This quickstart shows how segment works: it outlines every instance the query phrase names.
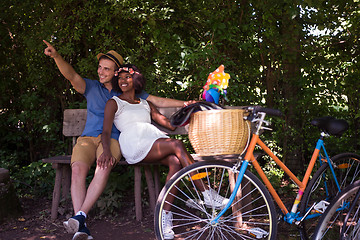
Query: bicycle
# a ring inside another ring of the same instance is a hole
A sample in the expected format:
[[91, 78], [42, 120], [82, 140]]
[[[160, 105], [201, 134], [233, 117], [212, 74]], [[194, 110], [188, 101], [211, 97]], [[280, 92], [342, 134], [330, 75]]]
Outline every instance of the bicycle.
[[322, 239], [333, 239], [350, 240], [360, 239], [360, 181], [359, 179], [347, 187], [334, 199], [321, 217], [313, 235], [313, 240]]
[[[156, 239], [164, 239], [162, 232], [162, 211], [165, 204], [171, 204], [173, 215], [173, 229], [175, 233], [175, 239], [276, 239], [278, 218], [273, 198], [281, 210], [284, 221], [299, 226], [301, 238], [306, 239], [308, 234], [307, 230], [316, 223], [305, 225], [305, 220], [318, 218], [324, 210], [333, 196], [351, 182], [359, 175], [360, 165], [360, 156], [352, 153], [346, 153], [338, 155], [330, 159], [325, 149], [324, 138], [334, 134], [340, 136], [348, 127], [347, 122], [331, 118], [322, 118], [314, 120], [312, 124], [318, 127], [321, 133], [302, 182], [275, 155], [260, 138], [260, 132], [271, 129], [267, 127], [270, 123], [264, 119], [266, 115], [281, 116], [281, 111], [257, 106], [244, 108], [250, 115], [245, 119], [256, 124], [255, 131], [252, 135], [245, 157], [239, 156], [234, 163], [231, 159], [199, 161], [179, 171], [166, 183], [158, 198], [154, 218]], [[286, 207], [268, 179], [254, 156], [255, 145], [265, 151], [299, 188], [298, 193], [290, 212]], [[219, 209], [205, 204], [200, 197], [201, 193], [193, 182], [198, 179], [202, 179], [210, 187], [223, 197], [230, 198], [225, 207]], [[311, 173], [318, 158], [321, 165], [309, 183]], [[247, 169], [250, 162], [255, 169], [261, 180]], [[171, 203], [165, 200], [169, 197], [176, 199]], [[209, 158], [219, 158], [214, 156]], [[300, 202], [300, 212], [298, 209]], [[349, 178], [350, 175], [355, 177]]]

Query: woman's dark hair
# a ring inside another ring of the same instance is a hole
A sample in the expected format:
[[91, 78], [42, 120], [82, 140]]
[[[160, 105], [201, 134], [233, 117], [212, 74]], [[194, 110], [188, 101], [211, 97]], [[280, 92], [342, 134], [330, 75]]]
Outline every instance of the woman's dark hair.
[[120, 67], [121, 70], [118, 75], [113, 78], [111, 83], [114, 90], [120, 93], [122, 93], [122, 91], [119, 86], [118, 80], [119, 76], [120, 73], [125, 72], [130, 72], [122, 69], [123, 68], [128, 68], [128, 69], [132, 68], [134, 72], [132, 75], [132, 78], [135, 91], [136, 94], [139, 94], [144, 90], [146, 81], [145, 77], [144, 77], [140, 71], [135, 65], [129, 64], [125, 64]]

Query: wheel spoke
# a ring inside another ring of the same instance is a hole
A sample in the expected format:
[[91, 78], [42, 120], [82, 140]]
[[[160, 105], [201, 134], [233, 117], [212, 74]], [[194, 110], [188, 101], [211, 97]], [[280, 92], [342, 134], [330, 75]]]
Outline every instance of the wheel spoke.
[[[314, 203], [318, 203], [323, 200], [330, 202], [339, 192], [328, 163], [324, 163], [313, 176], [306, 189], [300, 204], [300, 214], [302, 217]], [[345, 189], [348, 186], [355, 181], [360, 179], [360, 156], [352, 153], [342, 153], [331, 158], [334, 168], [335, 174], [341, 190]], [[317, 211], [316, 209], [312, 209], [309, 216], [309, 220], [302, 221], [302, 227], [300, 230], [303, 236], [310, 238], [314, 232], [320, 218], [314, 216], [318, 215], [321, 216], [321, 212]], [[310, 218], [311, 214], [313, 218]]]
[[[230, 181], [230, 177], [235, 177], [231, 174], [233, 164], [219, 161], [209, 161], [205, 162], [199, 162], [181, 170], [175, 175], [171, 179], [165, 186], [160, 195], [157, 203], [155, 217], [155, 231], [158, 239], [164, 239], [161, 233], [161, 216], [162, 210], [165, 205], [169, 205], [173, 214], [173, 230], [175, 234], [175, 239], [212, 239], [216, 240], [229, 239], [256, 239], [256, 233], [263, 239], [276, 239], [277, 226], [276, 223], [276, 213], [273, 201], [266, 188], [256, 176], [246, 170], [243, 182], [237, 193], [234, 201], [220, 218], [217, 223], [212, 223], [213, 220], [221, 210], [221, 208], [215, 208], [215, 205], [205, 201], [212, 201], [212, 197], [210, 200], [203, 199], [203, 195], [199, 189], [199, 178], [207, 189], [212, 188], [214, 193], [226, 198], [231, 195], [230, 184], [233, 180]], [[169, 201], [165, 199], [174, 199]], [[190, 176], [195, 176], [194, 179]]]

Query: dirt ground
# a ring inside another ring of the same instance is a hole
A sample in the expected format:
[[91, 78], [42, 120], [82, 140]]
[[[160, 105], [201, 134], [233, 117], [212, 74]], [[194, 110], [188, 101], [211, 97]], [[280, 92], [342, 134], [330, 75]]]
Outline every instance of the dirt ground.
[[[13, 219], [9, 219], [4, 222], [0, 223], [0, 240], [59, 240], [72, 239], [72, 234], [68, 234], [63, 227], [62, 222], [66, 220], [66, 216], [59, 216], [57, 220], [51, 221], [50, 217], [51, 201], [40, 199], [27, 199], [21, 201], [24, 210], [24, 214]], [[128, 240], [156, 240], [154, 233], [153, 220], [153, 216], [148, 208], [143, 209], [144, 218], [142, 222], [135, 221], [135, 216], [134, 203], [130, 202], [122, 205], [126, 205], [120, 210], [119, 215], [100, 219], [95, 218], [90, 216], [86, 222], [95, 240], [111, 240], [115, 239]], [[292, 240], [299, 239], [296, 228], [294, 226], [281, 222], [278, 227], [278, 240]]]
[[[63, 227], [62, 222], [66, 220], [65, 216], [59, 216], [57, 220], [51, 221], [50, 217], [51, 201], [49, 200], [39, 200], [27, 199], [21, 201], [24, 210], [24, 214], [16, 218], [7, 220], [0, 224], [0, 240], [37, 240], [72, 239], [73, 234], [68, 234]], [[88, 218], [87, 224], [95, 240], [108, 240], [112, 239], [131, 240], [156, 240], [153, 229], [153, 218], [148, 209], [144, 209], [144, 218], [142, 222], [135, 221], [135, 213], [134, 206], [130, 205], [121, 209], [119, 215], [115, 217], [114, 216], [101, 219]]]

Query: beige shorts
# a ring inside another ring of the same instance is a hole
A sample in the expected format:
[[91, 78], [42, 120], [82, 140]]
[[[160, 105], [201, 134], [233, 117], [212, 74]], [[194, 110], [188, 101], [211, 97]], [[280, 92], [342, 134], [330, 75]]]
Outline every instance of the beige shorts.
[[[78, 137], [77, 141], [73, 149], [71, 160], [71, 164], [72, 164], [77, 161], [86, 163], [89, 167], [89, 168], [93, 165], [95, 161], [103, 152], [103, 147], [101, 143], [101, 134], [97, 137]], [[111, 137], [110, 148], [113, 157], [116, 159], [116, 164], [121, 158], [121, 153], [119, 143], [118, 141], [112, 138]]]

